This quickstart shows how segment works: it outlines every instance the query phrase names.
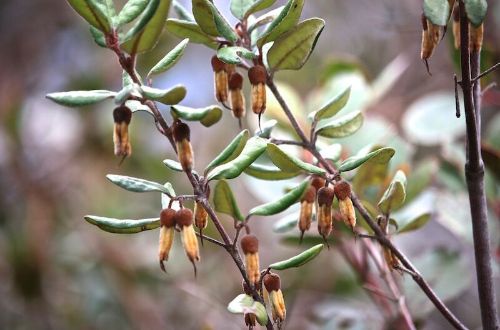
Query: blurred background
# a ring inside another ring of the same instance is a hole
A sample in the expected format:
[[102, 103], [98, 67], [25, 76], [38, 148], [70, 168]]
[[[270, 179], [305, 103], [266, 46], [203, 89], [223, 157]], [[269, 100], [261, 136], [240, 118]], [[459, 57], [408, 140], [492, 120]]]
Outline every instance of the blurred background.
[[[0, 105], [0, 328], [9, 329], [244, 329], [243, 317], [226, 312], [227, 303], [242, 291], [239, 272], [225, 252], [205, 242], [196, 280], [178, 239], [168, 263], [168, 275], [160, 271], [157, 260], [158, 230], [132, 235], [117, 235], [104, 232], [82, 220], [85, 214], [134, 219], [158, 216], [161, 206], [158, 194], [132, 194], [109, 183], [104, 176], [109, 173], [135, 176], [159, 182], [171, 182], [178, 193], [190, 193], [186, 178], [167, 169], [161, 160], [174, 157], [169, 145], [156, 130], [149, 116], [138, 112], [131, 124], [133, 155], [121, 165], [113, 155], [111, 101], [79, 109], [64, 108], [44, 99], [47, 92], [90, 89], [121, 89], [121, 70], [113, 53], [94, 44], [85, 22], [62, 0], [21, 1], [6, 0], [0, 1]], [[313, 56], [301, 71], [279, 72], [276, 77], [300, 121], [306, 123], [307, 113], [349, 85], [354, 89], [347, 108], [365, 111], [364, 127], [352, 137], [336, 141], [343, 145], [342, 158], [354, 154], [371, 142], [396, 148], [389, 173], [403, 167], [409, 176], [409, 206], [432, 213], [429, 222], [420, 230], [395, 236], [396, 244], [406, 252], [453, 311], [472, 329], [481, 328], [476, 290], [469, 211], [464, 178], [464, 118], [456, 119], [453, 92], [453, 73], [457, 71], [457, 52], [453, 49], [451, 32], [447, 34], [430, 61], [431, 77], [420, 60], [421, 0], [307, 1], [301, 18], [320, 16], [327, 21]], [[303, 268], [281, 272], [288, 313], [287, 329], [384, 329], [382, 313], [359, 285], [357, 277], [333, 247]], [[500, 146], [500, 90], [492, 87], [483, 96], [483, 130], [489, 215], [496, 282], [499, 290]], [[214, 50], [190, 43], [180, 63], [153, 83], [162, 89], [180, 83], [186, 86], [189, 94], [181, 104], [194, 107], [214, 104], [210, 59]], [[191, 125], [197, 166], [201, 169], [239, 132], [237, 122], [225, 111], [223, 120], [210, 129], [195, 123]], [[252, 219], [252, 229], [260, 236], [263, 265], [294, 255], [303, 248], [289, 243], [287, 235], [296, 237], [298, 232], [276, 233], [272, 227], [282, 216]], [[231, 183], [244, 214], [253, 206], [271, 200], [292, 182], [261, 182], [244, 175]], [[421, 329], [446, 329], [450, 327], [406, 276], [400, 280], [414, 319]], [[485, 27], [484, 66], [500, 62], [500, 3], [491, 1]], [[139, 60], [139, 69], [143, 74], [180, 40], [165, 32], [155, 50]], [[277, 104], [271, 99], [267, 116], [280, 120]], [[499, 70], [483, 81], [483, 87], [500, 79]], [[215, 1], [227, 18], [231, 17], [226, 1]], [[256, 129], [256, 119], [249, 115], [245, 126]], [[225, 225], [231, 230], [232, 219], [222, 216]], [[218, 234], [209, 226], [208, 233], [214, 237]], [[180, 2], [190, 9], [190, 0]]]

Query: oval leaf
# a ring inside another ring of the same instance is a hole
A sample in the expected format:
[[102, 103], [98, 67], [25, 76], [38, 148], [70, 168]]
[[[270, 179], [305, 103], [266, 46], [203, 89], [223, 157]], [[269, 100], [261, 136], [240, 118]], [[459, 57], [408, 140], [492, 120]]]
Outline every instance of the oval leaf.
[[215, 105], [203, 108], [196, 108], [198, 109], [182, 106], [177, 105], [171, 107], [171, 113], [174, 118], [181, 118], [188, 121], [200, 121], [204, 126], [208, 127], [216, 123], [221, 119], [223, 110], [220, 107]]
[[190, 40], [187, 38], [183, 40], [175, 47], [169, 52], [149, 71], [148, 76], [165, 72], [176, 64], [182, 56], [187, 45]]
[[267, 139], [270, 138], [272, 132], [274, 128], [278, 123], [278, 121], [273, 119], [268, 121], [267, 121], [261, 125], [261, 127], [255, 131], [254, 135]]
[[217, 57], [222, 61], [229, 64], [241, 64], [241, 56], [248, 59], [252, 59], [256, 57], [254, 53], [242, 47], [234, 46], [229, 47], [224, 47], [220, 48], [217, 52]]
[[195, 21], [194, 18], [190, 12], [176, 0], [173, 0], [173, 6], [174, 10], [177, 14], [180, 19], [183, 20], [194, 22]]
[[134, 192], [149, 192], [156, 191], [168, 194], [171, 192], [165, 188], [165, 186], [158, 183], [138, 178], [131, 177], [127, 176], [108, 174], [106, 177], [113, 183], [124, 189]]
[[225, 180], [220, 180], [215, 187], [213, 201], [214, 205], [214, 209], [218, 212], [229, 215], [235, 219], [241, 221], [245, 220], [239, 209], [233, 194], [229, 185]]
[[318, 244], [303, 252], [298, 255], [286, 260], [274, 263], [268, 267], [275, 270], [284, 270], [290, 268], [299, 267], [310, 261], [316, 257], [322, 250], [325, 244]]
[[297, 70], [301, 68], [309, 58], [324, 27], [324, 20], [317, 18], [313, 18], [304, 21], [288, 32], [277, 39], [267, 53], [267, 57], [268, 65], [271, 71], [286, 70]]
[[285, 6], [279, 14], [271, 23], [264, 32], [257, 42], [258, 47], [262, 47], [266, 43], [276, 40], [280, 35], [286, 32], [296, 25], [299, 20], [303, 8], [304, 0], [289, 0]]
[[[134, 54], [144, 52], [153, 49], [155, 46], [163, 29], [169, 11], [171, 0], [160, 0], [155, 9], [152, 15], [148, 8], [144, 12], [143, 16], [149, 18], [143, 28], [137, 30], [133, 37], [124, 42], [121, 47], [130, 54]], [[155, 5], [155, 0], [152, 0], [148, 6], [152, 6], [153, 9]]]
[[229, 144], [229, 145], [224, 148], [219, 155], [208, 164], [205, 170], [205, 174], [206, 173], [215, 167], [230, 161], [237, 157], [241, 152], [245, 146], [249, 138], [249, 132], [245, 129], [238, 134]]
[[201, 29], [196, 23], [182, 20], [174, 19], [168, 19], [165, 26], [168, 32], [180, 38], [189, 38], [190, 42], [194, 43], [203, 44], [211, 48], [216, 48], [218, 47], [215, 39], [204, 33]]
[[239, 38], [235, 31], [227, 21], [224, 17], [212, 3], [210, 3], [211, 8], [213, 16], [213, 17], [217, 30], [222, 37], [231, 42], [236, 42]]
[[[176, 195], [172, 185], [168, 182], [164, 184], [165, 189], [170, 192], [169, 193], [168, 195], [164, 193], [161, 194], [161, 201], [162, 209], [168, 208], [170, 205], [171, 197], [175, 197]], [[174, 204], [172, 207], [176, 210], [180, 209], [179, 208], [178, 204]]]
[[314, 119], [315, 122], [321, 119], [326, 119], [331, 117], [338, 113], [347, 103], [349, 99], [350, 95], [351, 87], [348, 87], [342, 92], [324, 105], [321, 109], [310, 114], [309, 117]]
[[340, 138], [349, 136], [353, 134], [360, 129], [363, 123], [363, 114], [359, 111], [353, 111], [339, 118], [335, 118], [331, 120], [319, 124], [316, 133], [321, 136], [331, 138]]
[[307, 180], [294, 188], [277, 200], [252, 208], [249, 213], [249, 216], [255, 215], [259, 215], [266, 216], [273, 215], [282, 212], [295, 203], [298, 202], [309, 185], [309, 181]]
[[289, 155], [274, 144], [268, 143], [266, 150], [267, 154], [273, 163], [284, 172], [293, 173], [300, 171], [305, 171], [309, 173], [322, 175], [327, 172], [323, 169], [318, 167], [311, 164], [306, 163], [295, 157]]
[[367, 154], [357, 155], [351, 157], [342, 162], [338, 169], [339, 171], [343, 172], [352, 170], [358, 167], [370, 159], [375, 158], [377, 162], [384, 163], [388, 162], [392, 158], [395, 153], [395, 150], [391, 148], [385, 147], [371, 152]]
[[467, 16], [469, 20], [475, 27], [479, 27], [483, 22], [486, 15], [488, 5], [487, 4], [486, 0], [464, 0], [466, 12]]
[[107, 232], [113, 233], [126, 234], [138, 233], [143, 231], [155, 229], [160, 227], [160, 218], [143, 219], [137, 220], [123, 219], [119, 219], [103, 217], [91, 215], [86, 215], [84, 218], [86, 221], [94, 225]]
[[232, 14], [237, 18], [241, 20], [245, 19], [250, 15], [254, 13], [265, 9], [273, 5], [277, 0], [231, 0], [230, 9]]
[[251, 164], [265, 151], [267, 143], [264, 139], [257, 137], [251, 137], [248, 141], [240, 154], [234, 159], [226, 163], [216, 167], [210, 171], [207, 178], [208, 180], [219, 179], [232, 179], [238, 176]]
[[397, 218], [399, 219], [395, 221], [398, 225], [398, 229], [397, 233], [403, 233], [412, 231], [420, 228], [424, 226], [431, 218], [431, 213], [425, 213], [418, 216], [411, 218], [407, 219], [403, 219]]
[[389, 186], [380, 200], [378, 204], [379, 209], [385, 214], [388, 214], [391, 210], [400, 207], [404, 203], [406, 196], [406, 176], [402, 170], [398, 170], [395, 175]]
[[61, 105], [72, 107], [76, 107], [90, 105], [102, 101], [106, 99], [113, 98], [116, 94], [115, 92], [104, 90], [93, 90], [89, 91], [79, 91], [59, 92], [47, 94], [46, 97], [51, 100]]
[[248, 175], [263, 180], [269, 180], [273, 181], [278, 180], [284, 180], [292, 178], [298, 176], [302, 171], [290, 172], [285, 172], [278, 168], [273, 166], [268, 166], [260, 164], [252, 163], [244, 172]]
[[109, 24], [105, 9], [100, 3], [95, 0], [67, 0], [71, 7], [90, 24], [101, 31], [105, 32], [109, 32], [111, 28]]
[[448, 0], [424, 0], [423, 7], [425, 17], [435, 25], [446, 26], [450, 16], [451, 11], [450, 6]]
[[118, 27], [131, 22], [135, 19], [144, 11], [146, 7], [150, 0], [128, 0], [125, 4], [120, 12], [116, 18], [116, 24]]
[[210, 1], [206, 0], [192, 0], [192, 9], [193, 15], [197, 23], [203, 32], [211, 36], [215, 36], [215, 37], [219, 36], [219, 32], [215, 23], [214, 16], [212, 9], [212, 5]]
[[147, 98], [151, 100], [157, 101], [167, 105], [173, 105], [177, 104], [182, 101], [186, 97], [187, 91], [185, 87], [181, 85], [177, 85], [167, 90], [158, 89], [147, 86], [141, 86], [142, 94]]
[[168, 167], [170, 169], [177, 172], [183, 172], [183, 170], [181, 164], [178, 162], [170, 159], [166, 159], [164, 160], [163, 161], [164, 165]]

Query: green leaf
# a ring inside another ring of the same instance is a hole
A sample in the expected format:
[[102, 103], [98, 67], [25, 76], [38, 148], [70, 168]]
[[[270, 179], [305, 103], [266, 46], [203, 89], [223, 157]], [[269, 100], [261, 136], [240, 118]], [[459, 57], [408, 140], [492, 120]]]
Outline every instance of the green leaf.
[[102, 4], [95, 0], [67, 0], [71, 7], [91, 25], [101, 31], [106, 32], [110, 32], [111, 28], [109, 24], [105, 9]]
[[252, 59], [256, 57], [254, 53], [245, 48], [237, 46], [230, 46], [228, 47], [224, 47], [220, 48], [217, 52], [217, 57], [222, 61], [229, 64], [241, 64], [241, 56], [248, 59]]
[[256, 130], [254, 135], [267, 139], [270, 138], [272, 131], [277, 124], [278, 124], [277, 120], [272, 119], [261, 124], [261, 127], [257, 129]]
[[141, 23], [146, 22], [146, 24], [141, 24], [135, 30], [133, 26], [134, 33], [127, 34], [130, 38], [125, 37], [125, 42], [120, 46], [130, 54], [141, 53], [153, 49], [157, 42], [163, 29], [169, 11], [171, 0], [160, 0], [158, 5], [154, 3], [159, 1], [157, 0], [152, 0], [139, 20], [138, 24]]
[[268, 317], [267, 312], [265, 306], [261, 303], [257, 301], [255, 301], [253, 306], [251, 307], [251, 311], [256, 315], [257, 321], [261, 326], [265, 326], [268, 322]]
[[208, 0], [192, 0], [192, 11], [195, 19], [197, 23], [203, 32], [211, 36], [216, 37], [220, 35], [215, 22], [214, 18], [214, 14], [212, 10], [212, 3]]
[[195, 20], [191, 13], [177, 1], [175, 0], [173, 2], [173, 7], [179, 18], [182, 20], [193, 22], [195, 21]]
[[379, 209], [385, 214], [388, 214], [391, 210], [400, 207], [404, 203], [406, 196], [406, 177], [403, 171], [398, 170], [395, 175], [389, 186], [380, 200], [378, 204]]
[[[378, 161], [377, 157], [372, 158], [363, 164], [363, 166], [359, 168], [352, 182], [354, 191], [357, 191], [359, 196], [363, 197], [364, 191], [365, 188], [383, 183], [387, 176], [389, 169], [389, 163], [387, 162], [385, 163]], [[382, 147], [377, 145], [369, 148], [369, 152], [377, 150]]]
[[240, 313], [244, 313], [248, 307], [249, 308], [254, 303], [254, 299], [250, 296], [245, 294], [241, 294], [236, 297], [228, 304], [227, 308], [229, 312], [238, 314]]
[[278, 38], [276, 40], [267, 53], [267, 57], [268, 65], [271, 71], [286, 70], [297, 70], [301, 68], [309, 58], [324, 27], [324, 20], [317, 18], [311, 18], [300, 23], [294, 28]]
[[290, 231], [296, 228], [299, 220], [299, 214], [298, 212], [294, 212], [292, 213], [287, 215], [282, 218], [276, 222], [273, 226], [273, 231], [277, 233], [285, 233]]
[[139, 84], [132, 83], [130, 84], [125, 86], [115, 95], [114, 100], [115, 104], [119, 105], [122, 104], [132, 95], [139, 97], [142, 97]]
[[310, 113], [308, 117], [312, 118], [316, 121], [329, 118], [337, 114], [347, 103], [349, 99], [350, 95], [351, 88], [350, 86], [344, 90], [344, 91], [337, 95], [324, 105], [321, 109], [314, 112]]
[[177, 104], [183, 100], [187, 92], [185, 87], [181, 85], [177, 85], [167, 90], [158, 89], [147, 86], [141, 86], [142, 91], [144, 96], [149, 99], [160, 102], [167, 105], [173, 105]]
[[273, 163], [284, 172], [293, 173], [300, 171], [305, 171], [309, 173], [321, 175], [326, 173], [325, 170], [314, 165], [306, 163], [295, 157], [289, 155], [281, 149], [276, 145], [269, 142], [266, 149], [267, 154]]
[[251, 20], [254, 16], [249, 16], [248, 25], [247, 31], [251, 34], [251, 39], [252, 47], [256, 43], [258, 38], [252, 34], [255, 33], [259, 31], [253, 31], [257, 28], [263, 25], [270, 23], [278, 17], [278, 16], [282, 11], [285, 6], [280, 6], [256, 18]]
[[217, 30], [222, 37], [231, 42], [236, 42], [239, 38], [235, 31], [223, 16], [218, 10], [211, 2], [210, 4], [211, 8], [213, 16], [213, 17]]
[[149, 0], [128, 0], [125, 4], [120, 12], [116, 18], [116, 24], [118, 27], [131, 22], [137, 18], [145, 9], [149, 2]]
[[183, 40], [175, 47], [169, 52], [149, 71], [148, 76], [165, 72], [176, 64], [182, 56], [189, 41], [189, 39], [187, 38]]
[[116, 94], [115, 92], [104, 90], [93, 90], [89, 91], [79, 91], [59, 92], [47, 94], [46, 97], [51, 100], [61, 105], [72, 107], [77, 107], [89, 105], [97, 103], [107, 99], [113, 98]]
[[271, 264], [269, 268], [276, 270], [283, 270], [287, 269], [301, 266], [315, 258], [322, 250], [325, 244], [319, 244], [289, 259]]
[[249, 132], [245, 129], [238, 134], [219, 154], [219, 155], [208, 164], [204, 172], [207, 173], [212, 169], [219, 165], [223, 164], [232, 160], [238, 156], [241, 152], [245, 146], [249, 138]]
[[391, 148], [385, 147], [371, 152], [367, 154], [356, 155], [349, 158], [342, 162], [338, 169], [338, 170], [342, 172], [349, 171], [355, 169], [374, 157], [375, 159], [373, 160], [381, 163], [387, 163], [392, 158], [395, 153], [395, 150]]
[[220, 180], [216, 185], [214, 191], [213, 201], [214, 205], [214, 209], [218, 212], [232, 216], [232, 218], [243, 222], [244, 218], [239, 209], [236, 201], [229, 185], [226, 180]]
[[169, 193], [168, 195], [164, 193], [161, 194], [161, 201], [162, 209], [168, 208], [170, 204], [171, 199], [170, 196], [173, 197], [177, 196], [176, 195], [172, 185], [168, 182], [164, 184], [165, 189], [170, 192]]
[[277, 0], [231, 0], [230, 7], [231, 13], [237, 18], [241, 20], [245, 19], [250, 15], [254, 13], [265, 9], [273, 5]]
[[309, 182], [310, 181], [306, 180], [299, 185], [291, 190], [280, 198], [274, 201], [261, 205], [255, 207], [250, 210], [248, 216], [257, 215], [267, 216], [276, 214], [282, 212], [295, 203], [299, 201], [305, 191], [309, 186]]
[[129, 100], [125, 102], [125, 105], [130, 108], [132, 112], [142, 111], [146, 112], [150, 115], [154, 117], [154, 115], [149, 107], [143, 104], [139, 101], [135, 100]]
[[488, 6], [486, 0], [464, 0], [466, 12], [467, 16], [469, 20], [475, 27], [479, 27], [483, 22], [486, 15]]
[[418, 229], [424, 226], [431, 218], [431, 213], [425, 213], [418, 216], [410, 218], [398, 218], [396, 221], [397, 225], [398, 223], [398, 228], [397, 233], [403, 233], [413, 231]]
[[446, 26], [451, 12], [450, 7], [448, 0], [424, 0], [423, 7], [425, 17], [430, 20], [433, 24], [442, 26]]
[[238, 176], [251, 164], [265, 151], [267, 143], [264, 139], [257, 137], [250, 138], [241, 152], [236, 158], [224, 164], [218, 166], [212, 169], [207, 176], [207, 180], [232, 179]]
[[174, 171], [179, 172], [183, 172], [183, 170], [181, 164], [178, 162], [170, 159], [166, 159], [164, 160], [163, 161], [164, 165], [168, 168]]
[[218, 45], [214, 38], [204, 33], [199, 26], [195, 23], [187, 21], [175, 19], [168, 19], [165, 26], [168, 32], [180, 38], [189, 38], [190, 42], [194, 43], [203, 44], [211, 48], [217, 49]]
[[105, 217], [90, 215], [86, 215], [84, 218], [86, 221], [94, 225], [107, 232], [113, 233], [126, 234], [138, 233], [143, 231], [155, 229], [160, 227], [160, 219], [158, 218], [142, 219], [138, 220], [109, 218]]
[[266, 43], [276, 40], [280, 35], [286, 32], [296, 25], [299, 20], [302, 10], [304, 4], [304, 0], [289, 0], [285, 6], [278, 16], [274, 19], [264, 32], [257, 42], [258, 47], [262, 47]]
[[107, 179], [118, 186], [129, 191], [136, 192], [151, 192], [155, 191], [164, 193], [169, 195], [170, 191], [164, 187], [165, 186], [158, 183], [138, 178], [131, 177], [127, 176], [108, 174]]
[[107, 48], [105, 37], [103, 33], [98, 29], [93, 26], [90, 26], [90, 30], [89, 28], [92, 37], [97, 45], [104, 48]]
[[273, 166], [268, 166], [260, 164], [252, 163], [244, 172], [248, 175], [263, 180], [269, 180], [273, 181], [278, 180], [284, 180], [292, 178], [298, 176], [302, 171], [290, 172], [285, 172], [278, 168]]
[[215, 105], [210, 106], [203, 108], [192, 108], [184, 106], [176, 105], [171, 107], [171, 113], [174, 118], [181, 118], [188, 121], [200, 121], [204, 126], [209, 127], [218, 122], [222, 117], [222, 110], [219, 106]]
[[331, 138], [340, 138], [349, 136], [353, 134], [360, 129], [363, 123], [363, 114], [359, 111], [353, 111], [339, 118], [334, 118], [330, 120], [320, 123], [315, 133], [321, 136]]

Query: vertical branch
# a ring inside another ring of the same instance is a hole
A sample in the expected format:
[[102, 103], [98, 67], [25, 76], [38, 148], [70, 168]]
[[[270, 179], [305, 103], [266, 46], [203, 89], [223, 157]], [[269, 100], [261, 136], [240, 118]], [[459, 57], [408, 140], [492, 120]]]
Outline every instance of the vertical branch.
[[[462, 87], [464, 99], [467, 139], [466, 151], [467, 158], [465, 166], [465, 171], [468, 190], [472, 221], [477, 281], [483, 329], [500, 329], [496, 305], [496, 301], [491, 264], [491, 255], [489, 241], [486, 200], [484, 186], [484, 166], [480, 150], [480, 107], [480, 78], [476, 81], [475, 87], [472, 86], [471, 77], [471, 59], [469, 51], [469, 24], [463, 0], [459, 0], [460, 16], [460, 30], [461, 44], [460, 48], [462, 77]], [[472, 66], [476, 72], [475, 77], [479, 72], [479, 56], [480, 50], [473, 53]]]

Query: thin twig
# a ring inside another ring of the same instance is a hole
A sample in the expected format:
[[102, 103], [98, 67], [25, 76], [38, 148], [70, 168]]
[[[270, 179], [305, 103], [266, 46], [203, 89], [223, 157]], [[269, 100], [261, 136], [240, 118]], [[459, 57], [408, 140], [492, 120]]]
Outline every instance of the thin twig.
[[226, 248], [226, 245], [222, 242], [211, 237], [207, 236], [204, 234], [197, 232], [196, 231], [196, 235], [204, 240], [206, 240], [210, 242], [220, 246], [224, 248]]
[[462, 78], [462, 89], [464, 97], [464, 108], [466, 123], [467, 142], [466, 147], [466, 160], [465, 169], [471, 213], [478, 291], [483, 329], [499, 329], [500, 325], [496, 306], [495, 290], [491, 265], [491, 256], [488, 225], [486, 200], [484, 186], [484, 165], [480, 149], [481, 138], [480, 133], [480, 78], [485, 74], [492, 71], [491, 68], [476, 77], [476, 88], [474, 92], [471, 77], [472, 71], [479, 72], [480, 50], [472, 51], [472, 59], [469, 50], [469, 24], [464, 2], [459, 0], [460, 16], [460, 34], [461, 40], [460, 55]]
[[475, 77], [471, 81], [471, 83], [475, 83], [482, 78], [488, 74], [494, 71], [499, 68], [500, 68], [500, 62], [499, 62]]

